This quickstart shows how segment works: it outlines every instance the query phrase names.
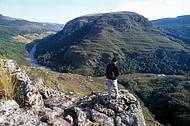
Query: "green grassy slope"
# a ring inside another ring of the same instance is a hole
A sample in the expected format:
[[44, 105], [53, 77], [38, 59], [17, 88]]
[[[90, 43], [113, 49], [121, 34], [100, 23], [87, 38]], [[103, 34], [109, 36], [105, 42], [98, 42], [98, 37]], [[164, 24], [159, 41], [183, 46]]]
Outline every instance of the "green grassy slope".
[[163, 31], [167, 34], [183, 41], [189, 46], [190, 42], [190, 15], [185, 15], [183, 16], [179, 16], [175, 18], [162, 19], [154, 20], [153, 19], [152, 23]]
[[14, 42], [13, 38], [11, 37], [16, 34], [13, 33], [12, 35], [11, 32], [5, 30], [7, 30], [6, 28], [4, 31], [3, 27], [0, 26], [0, 33], [1, 31], [0, 36], [0, 56], [1, 58], [5, 58], [17, 60], [18, 63], [26, 63], [25, 54], [26, 56], [25, 45], [26, 44], [22, 43]]
[[[63, 72], [71, 72], [83, 74], [88, 75], [103, 75], [106, 64], [110, 62], [110, 59], [114, 56], [118, 57], [120, 60], [121, 73], [138, 72], [165, 73], [168, 74], [189, 74], [190, 70], [189, 69], [190, 64], [189, 63], [190, 60], [189, 55], [189, 50], [184, 49], [183, 45], [175, 41], [170, 39], [161, 32], [153, 27], [151, 23], [147, 19], [142, 16], [135, 13], [129, 12], [117, 12], [111, 13], [99, 14], [91, 16], [83, 16], [72, 20], [65, 25], [64, 29], [55, 35], [48, 39], [40, 41], [37, 49], [36, 57], [39, 63], [46, 66], [50, 67], [55, 70]], [[187, 57], [186, 62], [181, 63], [182, 59], [182, 55]]]
[[26, 59], [27, 55], [27, 52], [25, 48], [26, 44], [26, 43], [31, 42], [36, 39], [38, 39], [47, 36], [47, 35], [55, 33], [55, 31], [60, 30], [63, 26], [64, 25], [54, 24], [41, 23], [31, 22], [24, 20], [12, 18], [6, 16], [0, 15], [0, 58], [5, 58], [12, 59], [16, 60], [19, 64], [26, 64], [28, 63]]

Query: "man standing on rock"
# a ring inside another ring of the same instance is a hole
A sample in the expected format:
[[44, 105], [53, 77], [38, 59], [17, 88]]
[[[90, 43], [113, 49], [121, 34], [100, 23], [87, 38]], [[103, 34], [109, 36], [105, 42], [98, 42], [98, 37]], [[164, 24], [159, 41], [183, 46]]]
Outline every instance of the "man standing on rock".
[[115, 57], [113, 58], [111, 63], [107, 65], [106, 70], [106, 74], [108, 89], [108, 93], [110, 100], [112, 95], [112, 91], [114, 88], [115, 92], [115, 97], [117, 98], [119, 97], [118, 88], [117, 78], [119, 74], [118, 69], [116, 65], [118, 61], [117, 60]]

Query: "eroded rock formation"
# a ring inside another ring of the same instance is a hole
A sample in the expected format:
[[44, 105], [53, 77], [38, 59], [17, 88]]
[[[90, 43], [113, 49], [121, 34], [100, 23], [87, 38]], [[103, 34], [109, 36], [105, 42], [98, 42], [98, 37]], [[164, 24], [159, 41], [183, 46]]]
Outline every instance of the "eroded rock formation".
[[72, 94], [65, 94], [46, 86], [42, 81], [32, 81], [17, 65], [14, 61], [10, 60], [0, 60], [0, 67], [7, 71], [10, 75], [13, 84], [15, 84], [15, 95], [12, 100], [1, 100], [0, 105], [0, 125], [8, 125], [13, 126], [17, 125], [28, 126], [45, 126], [49, 125], [58, 126], [70, 126], [74, 125], [83, 126], [95, 126], [99, 125], [104, 126], [144, 126], [145, 122], [140, 105], [136, 98], [126, 90], [120, 91], [120, 96], [117, 100], [113, 98], [114, 99], [108, 99], [107, 94], [94, 92], [89, 95], [77, 100], [77, 98]]

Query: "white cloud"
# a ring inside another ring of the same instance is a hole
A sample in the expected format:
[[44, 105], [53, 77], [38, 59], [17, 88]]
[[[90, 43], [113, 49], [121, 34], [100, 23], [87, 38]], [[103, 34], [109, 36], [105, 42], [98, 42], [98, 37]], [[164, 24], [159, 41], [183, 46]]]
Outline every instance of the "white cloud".
[[181, 15], [185, 15], [190, 14], [190, 0], [142, 0], [140, 1], [131, 1], [125, 2], [121, 4], [118, 6], [119, 10], [125, 11], [129, 11], [136, 12], [150, 19], [150, 20], [155, 19], [163, 18], [168, 17], [175, 17]]

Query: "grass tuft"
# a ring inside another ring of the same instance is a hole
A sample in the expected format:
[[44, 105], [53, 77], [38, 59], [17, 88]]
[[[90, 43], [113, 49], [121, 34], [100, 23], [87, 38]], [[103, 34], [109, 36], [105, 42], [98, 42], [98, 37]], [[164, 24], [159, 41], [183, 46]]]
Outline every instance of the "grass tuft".
[[12, 99], [14, 95], [15, 85], [16, 84], [12, 83], [11, 77], [9, 73], [5, 70], [1, 68], [0, 69], [0, 98], [7, 99], [5, 100]]

